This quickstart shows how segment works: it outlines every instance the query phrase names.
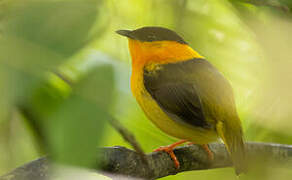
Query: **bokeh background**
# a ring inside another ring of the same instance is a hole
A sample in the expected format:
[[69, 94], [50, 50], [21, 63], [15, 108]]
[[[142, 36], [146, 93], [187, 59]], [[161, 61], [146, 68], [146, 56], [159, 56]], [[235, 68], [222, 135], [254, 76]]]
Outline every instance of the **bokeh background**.
[[[286, 144], [292, 144], [292, 35], [292, 4], [290, 0], [273, 1], [272, 6], [265, 6], [261, 3], [256, 5], [245, 2], [255, 2], [256, 0], [106, 0], [0, 0], [0, 174], [4, 174], [25, 163], [49, 153], [54, 161], [84, 167], [92, 167], [97, 146], [112, 146], [119, 145], [131, 148], [108, 123], [109, 118], [114, 117], [133, 133], [145, 151], [150, 152], [157, 147], [173, 143], [176, 139], [168, 136], [155, 127], [144, 115], [130, 92], [131, 63], [126, 39], [114, 33], [119, 29], [134, 29], [145, 26], [162, 26], [175, 30], [197, 51], [218, 68], [232, 84], [235, 93], [238, 110], [242, 121], [246, 139], [250, 141], [270, 142]], [[237, 179], [232, 168], [187, 172], [163, 178], [167, 180], [186, 179]], [[287, 178], [292, 176], [291, 165], [269, 165], [263, 163], [258, 165], [260, 172], [242, 178], [251, 179], [266, 179]]]

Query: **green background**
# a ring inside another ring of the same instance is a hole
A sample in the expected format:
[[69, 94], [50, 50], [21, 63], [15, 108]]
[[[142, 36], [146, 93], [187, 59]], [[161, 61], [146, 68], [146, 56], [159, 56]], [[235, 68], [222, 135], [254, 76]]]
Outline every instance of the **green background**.
[[[134, 134], [146, 152], [150, 152], [157, 147], [173, 143], [176, 139], [165, 134], [158, 129], [146, 118], [130, 92], [130, 85], [131, 64], [127, 41], [124, 37], [118, 36], [115, 31], [121, 29], [134, 29], [145, 26], [163, 26], [174, 30], [183, 37], [191, 46], [219, 69], [231, 83], [234, 89], [237, 106], [247, 140], [288, 144], [292, 144], [292, 105], [292, 54], [292, 20], [291, 13], [273, 7], [257, 6], [236, 1], [218, 0], [77, 0], [0, 0], [0, 90], [1, 94], [0, 105], [0, 174], [3, 174], [23, 164], [48, 153], [57, 162], [86, 167], [92, 167], [94, 163], [94, 154], [97, 146], [111, 146], [120, 145], [130, 147], [107, 122], [111, 115], [117, 119]], [[248, 179], [267, 179], [286, 178], [291, 176], [291, 166], [274, 164], [270, 166], [266, 162], [258, 164], [251, 174], [239, 178]], [[237, 179], [232, 168], [186, 172], [173, 176], [165, 177], [164, 179]], [[278, 2], [292, 8], [291, 2], [282, 0]], [[58, 72], [61, 78], [51, 72]]]

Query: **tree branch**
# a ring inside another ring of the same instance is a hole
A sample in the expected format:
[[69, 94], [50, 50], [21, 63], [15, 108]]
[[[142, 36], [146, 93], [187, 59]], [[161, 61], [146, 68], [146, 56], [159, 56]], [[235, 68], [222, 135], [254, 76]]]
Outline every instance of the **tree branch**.
[[117, 120], [113, 118], [111, 118], [109, 122], [114, 129], [122, 136], [124, 140], [130, 144], [135, 151], [136, 152], [137, 152], [144, 164], [148, 170], [149, 173], [151, 173], [150, 176], [153, 176], [151, 169], [151, 167], [148, 160], [147, 161], [147, 157], [139, 143], [137, 141], [134, 135], [127, 129]]
[[285, 3], [278, 1], [280, 0], [238, 0], [236, 1], [241, 2], [251, 4], [258, 6], [266, 6], [278, 9], [279, 10], [286, 12], [290, 12], [290, 7], [289, 9], [288, 5], [284, 4]]
[[114, 129], [122, 136], [124, 140], [130, 144], [137, 153], [138, 153], [145, 163], [148, 163], [147, 160], [146, 156], [140, 145], [137, 141], [134, 135], [129, 131], [117, 120], [113, 118], [111, 118], [109, 122]]
[[[97, 158], [99, 162], [96, 166], [96, 170], [117, 175], [117, 174], [134, 177], [138, 177], [146, 179], [154, 179], [171, 175], [186, 171], [195, 170], [211, 169], [218, 168], [229, 167], [232, 165], [228, 155], [223, 144], [214, 143], [209, 145], [209, 147], [214, 153], [214, 160], [209, 161], [206, 153], [201, 146], [195, 145], [179, 147], [174, 151], [181, 164], [180, 170], [176, 170], [170, 157], [165, 152], [154, 152], [147, 155], [146, 157], [151, 169], [150, 170], [143, 161], [138, 153], [123, 147], [111, 147], [98, 149]], [[49, 167], [48, 161], [46, 157], [44, 157], [24, 165], [1, 177], [0, 180], [35, 180], [44, 179], [44, 177], [48, 177]], [[277, 161], [287, 161], [292, 155], [292, 146], [288, 145], [261, 143], [253, 143], [251, 142], [246, 144], [250, 155], [264, 155]]]

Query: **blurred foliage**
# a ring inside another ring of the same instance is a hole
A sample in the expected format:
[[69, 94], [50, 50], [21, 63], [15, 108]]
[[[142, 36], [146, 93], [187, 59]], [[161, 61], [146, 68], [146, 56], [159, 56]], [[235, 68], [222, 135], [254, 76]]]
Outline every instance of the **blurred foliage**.
[[[1, 107], [4, 111], [1, 115], [1, 122], [5, 127], [1, 133], [4, 137], [2, 143], [5, 151], [1, 165], [5, 168], [15, 167], [16, 164], [8, 163], [16, 155], [23, 152], [14, 151], [15, 148], [21, 150], [21, 144], [15, 139], [16, 147], [10, 136], [11, 132], [21, 140], [23, 134], [30, 134], [31, 138], [27, 143], [31, 144], [30, 155], [36, 157], [38, 153], [49, 153], [53, 159], [59, 162], [89, 167], [94, 166], [96, 162], [95, 158], [96, 148], [102, 136], [104, 122], [109, 118], [108, 111], [113, 100], [114, 77], [111, 65], [105, 63], [107, 59], [94, 58], [95, 64], [91, 63], [91, 67], [84, 66], [90, 61], [83, 58], [78, 65], [83, 65], [83, 70], [65, 64], [76, 54], [95, 38], [95, 34], [102, 34], [102, 22], [98, 20], [101, 1], [92, 0], [56, 1], [35, 1], [16, 1], [1, 1], [1, 35], [0, 39], [1, 85], [4, 95]], [[13, 121], [23, 121], [27, 129], [26, 133], [18, 134], [19, 128], [14, 130]], [[71, 77], [64, 70], [76, 70], [75, 76], [83, 80], [77, 81], [66, 80]], [[19, 118], [11, 118], [12, 114], [17, 114]], [[17, 158], [17, 162], [24, 163]], [[56, 76], [53, 72], [58, 72]]]
[[[145, 116], [130, 93], [129, 77], [130, 73], [130, 58], [126, 39], [114, 34], [117, 29], [133, 29], [149, 25], [157, 25], [170, 28], [182, 35], [189, 44], [219, 69], [231, 82], [235, 92], [237, 105], [247, 140], [292, 144], [292, 138], [290, 118], [292, 118], [291, 101], [292, 80], [291, 69], [291, 41], [292, 21], [291, 14], [272, 7], [249, 4], [242, 0], [223, 0], [217, 1], [195, 0], [103, 0], [0, 0], [0, 87], [2, 96], [0, 103], [0, 175], [47, 152], [55, 161], [89, 167], [93, 165], [94, 155], [97, 146], [127, 145], [118, 133], [105, 123], [109, 115], [117, 118], [134, 134], [145, 150], [149, 152], [159, 146], [173, 143], [176, 139], [168, 136], [155, 127]], [[163, 179], [238, 179], [231, 168], [213, 170], [188, 172]], [[254, 171], [259, 171], [242, 179], [272, 179], [290, 177], [289, 165], [276, 165], [268, 167], [264, 163], [258, 164]], [[290, 0], [277, 0], [291, 9], [292, 5]]]

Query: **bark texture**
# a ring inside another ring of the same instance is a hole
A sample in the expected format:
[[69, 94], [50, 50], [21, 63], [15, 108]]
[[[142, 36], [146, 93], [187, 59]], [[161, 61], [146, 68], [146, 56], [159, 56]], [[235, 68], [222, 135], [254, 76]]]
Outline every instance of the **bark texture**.
[[[115, 147], [101, 148], [97, 150], [97, 159], [96, 170], [100, 172], [105, 172], [105, 174], [123, 175], [127, 177], [135, 177], [145, 179], [154, 179], [171, 175], [186, 171], [230, 167], [232, 164], [224, 145], [217, 143], [208, 145], [210, 149], [214, 154], [214, 159], [210, 161], [206, 153], [201, 146], [195, 145], [184, 146], [176, 148], [174, 152], [180, 162], [181, 166], [178, 171], [174, 166], [174, 164], [169, 155], [163, 152], [155, 152], [147, 154], [146, 158], [149, 163], [145, 163], [140, 154], [132, 150], [122, 147], [117, 146]], [[43, 157], [24, 165], [1, 177], [0, 180], [39, 180], [49, 177], [50, 167], [47, 157]], [[292, 146], [287, 145], [247, 142], [248, 153], [250, 157], [261, 155], [277, 161], [287, 161], [292, 155]]]

